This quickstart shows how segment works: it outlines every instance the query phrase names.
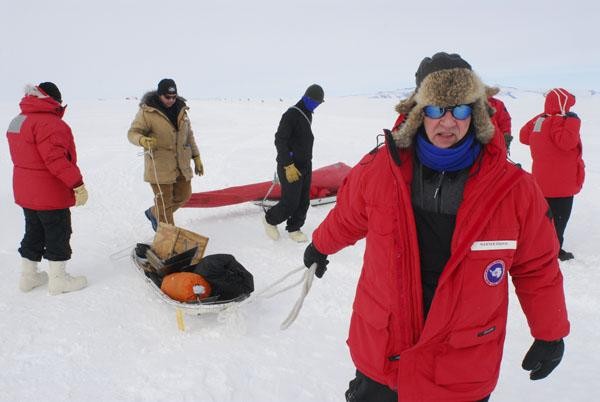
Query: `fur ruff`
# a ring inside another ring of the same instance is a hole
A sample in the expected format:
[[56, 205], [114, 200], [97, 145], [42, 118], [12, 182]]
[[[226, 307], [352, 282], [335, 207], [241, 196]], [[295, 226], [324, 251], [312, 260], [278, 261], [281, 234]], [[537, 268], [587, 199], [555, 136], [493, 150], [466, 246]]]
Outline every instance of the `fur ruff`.
[[[153, 90], [147, 92], [143, 95], [139, 104], [139, 106], [146, 105], [148, 105], [147, 101], [148, 102], [150, 98], [156, 95], [157, 95], [157, 90]], [[178, 103], [180, 101], [184, 103], [187, 101], [186, 99], [178, 95], [177, 94], [177, 99]]]
[[409, 148], [413, 143], [414, 137], [418, 129], [423, 123], [424, 116], [423, 112], [424, 106], [431, 105], [446, 107], [464, 104], [471, 104], [473, 108], [471, 123], [475, 129], [477, 139], [483, 144], [487, 144], [492, 138], [494, 134], [494, 127], [490, 119], [492, 110], [487, 101], [487, 93], [488, 89], [474, 72], [465, 68], [454, 68], [434, 72], [426, 76], [419, 87], [406, 99], [402, 100], [396, 107], [396, 112], [406, 115], [406, 119], [398, 129], [391, 132], [398, 148]]
[[41, 99], [50, 98], [50, 96], [46, 95], [36, 86], [31, 84], [27, 84], [24, 89], [24, 94], [27, 96], [34, 96]]

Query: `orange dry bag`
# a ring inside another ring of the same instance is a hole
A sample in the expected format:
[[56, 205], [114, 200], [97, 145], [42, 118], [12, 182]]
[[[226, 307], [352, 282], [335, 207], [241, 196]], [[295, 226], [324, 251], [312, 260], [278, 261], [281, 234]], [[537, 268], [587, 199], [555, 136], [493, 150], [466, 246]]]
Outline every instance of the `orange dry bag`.
[[207, 298], [211, 292], [211, 286], [201, 275], [190, 272], [179, 272], [168, 275], [164, 277], [161, 286], [161, 290], [172, 299], [182, 302], [192, 302], [197, 300]]

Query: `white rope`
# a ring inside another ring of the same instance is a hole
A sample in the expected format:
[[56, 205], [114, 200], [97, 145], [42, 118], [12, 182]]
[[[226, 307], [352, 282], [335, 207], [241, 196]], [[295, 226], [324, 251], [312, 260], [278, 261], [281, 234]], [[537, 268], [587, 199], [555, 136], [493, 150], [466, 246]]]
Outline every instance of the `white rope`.
[[275, 171], [274, 176], [274, 178], [270, 187], [264, 197], [262, 203], [262, 207], [264, 212], [266, 213], [267, 211], [265, 204], [268, 197], [275, 186], [275, 185], [279, 183], [279, 180], [277, 175], [277, 171]]
[[[568, 99], [568, 97], [566, 93], [559, 88], [557, 88], [552, 90], [552, 92], [556, 94], [561, 112], [561, 116], [566, 114], [566, 107]], [[561, 100], [561, 99], [561, 94], [564, 100], [565, 101]]]
[[[163, 209], [162, 208], [164, 220], [166, 223], [170, 223], [167, 218], [166, 211], [162, 189], [159, 183], [157, 171], [152, 149], [150, 149], [146, 151], [150, 156], [152, 162], [153, 170], [157, 187], [158, 187], [159, 191], [157, 195], [155, 195], [155, 206], [158, 213], [159, 211], [159, 206], [158, 208], [157, 198], [160, 196], [161, 201]], [[173, 224], [172, 221], [171, 224]]]
[[296, 106], [292, 106], [291, 109], [294, 109], [300, 112], [304, 117], [310, 126], [312, 125], [311, 122], [311, 121], [308, 117], [301, 109]]
[[109, 255], [109, 259], [116, 261], [120, 260], [126, 257], [130, 257], [132, 248], [135, 248], [137, 243], [136, 243], [129, 245], [122, 249], [116, 251]]
[[267, 291], [274, 288], [277, 285], [281, 283], [294, 274], [307, 268], [303, 266], [294, 269], [289, 272], [279, 279], [256, 294], [256, 296], [262, 296], [266, 298], [270, 298], [274, 296], [290, 289], [300, 284], [301, 280], [280, 290], [274, 292], [268, 295], [264, 295]]
[[299, 297], [287, 318], [281, 323], [280, 327], [281, 331], [287, 329], [296, 319], [303, 304], [304, 300], [308, 293], [312, 285], [314, 278], [317, 265], [315, 263], [304, 273], [302, 290], [301, 291], [300, 297]]
[[[281, 331], [287, 329], [296, 319], [303, 304], [305, 298], [312, 285], [317, 264], [313, 264], [308, 270], [303, 265], [292, 270], [276, 281], [250, 297], [233, 306], [227, 308], [219, 314], [221, 320], [226, 321], [234, 320], [239, 313], [238, 308], [245, 304], [249, 304], [261, 298], [271, 298], [278, 294], [282, 293], [295, 287], [302, 284], [302, 290], [299, 298], [286, 318], [280, 326]], [[302, 277], [297, 281], [274, 292], [264, 295], [269, 291], [293, 275], [304, 270]]]

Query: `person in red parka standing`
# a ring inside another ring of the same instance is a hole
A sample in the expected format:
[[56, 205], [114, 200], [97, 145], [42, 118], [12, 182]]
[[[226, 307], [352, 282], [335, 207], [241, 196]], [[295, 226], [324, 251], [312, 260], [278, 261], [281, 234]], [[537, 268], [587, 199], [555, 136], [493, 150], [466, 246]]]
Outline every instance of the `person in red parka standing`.
[[504, 103], [499, 99], [493, 96], [500, 92], [499, 88], [494, 87], [487, 90], [488, 102], [494, 110], [492, 117], [491, 115], [492, 122], [496, 124], [503, 136], [506, 144], [507, 153], [510, 153], [510, 145], [513, 139], [511, 132], [511, 117]]
[[562, 277], [556, 257], [558, 244], [546, 201], [532, 177], [507, 159], [503, 135], [489, 119], [493, 112], [487, 101], [486, 88], [467, 62], [458, 55], [441, 52], [422, 60], [416, 74], [416, 90], [395, 109], [401, 114], [393, 131], [386, 130], [386, 145], [370, 152], [352, 169], [338, 192], [336, 205], [312, 235], [312, 242], [305, 250], [303, 263], [321, 277], [328, 266], [327, 256], [366, 238], [362, 271], [357, 286], [347, 343], [357, 371], [346, 392], [346, 400], [351, 402], [366, 401], [487, 401], [498, 381], [507, 321], [510, 275], [534, 340], [522, 363], [533, 381], [544, 378], [560, 363], [564, 349], [564, 338], [569, 332]]
[[563, 250], [564, 234], [572, 209], [574, 197], [581, 190], [585, 175], [585, 168], [582, 156], [582, 144], [580, 136], [580, 120], [576, 113], [569, 111], [575, 103], [575, 96], [562, 88], [556, 88], [546, 93], [544, 111], [530, 120], [520, 129], [520, 142], [529, 146], [532, 158], [532, 174], [536, 179], [552, 211], [556, 231], [560, 245], [558, 257], [561, 261], [569, 260], [574, 258], [573, 253]]
[[[22, 258], [22, 272], [19, 285], [20, 289], [25, 292], [48, 282], [49, 294], [55, 295], [80, 289], [88, 285], [85, 276], [72, 277], [65, 272], [66, 263], [71, 257], [70, 237], [72, 232], [69, 207], [82, 205], [86, 203], [88, 196], [77, 161], [75, 145], [71, 129], [62, 119], [65, 109], [62, 105], [62, 96], [57, 86], [51, 82], [44, 82], [36, 86], [27, 86], [20, 104], [21, 113], [12, 120], [7, 131], [7, 135], [13, 166], [13, 186], [15, 202], [23, 208], [25, 219], [25, 233], [20, 245], [19, 252]], [[48, 274], [38, 271], [38, 264], [43, 257], [49, 261]]]

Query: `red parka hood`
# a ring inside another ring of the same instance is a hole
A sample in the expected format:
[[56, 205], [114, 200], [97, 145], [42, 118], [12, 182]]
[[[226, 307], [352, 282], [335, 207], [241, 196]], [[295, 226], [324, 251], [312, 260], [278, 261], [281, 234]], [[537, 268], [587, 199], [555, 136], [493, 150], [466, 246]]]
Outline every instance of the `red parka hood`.
[[550, 115], [565, 115], [575, 103], [575, 96], [570, 93], [566, 90], [562, 88], [554, 88], [547, 93], [546, 96], [544, 109], [544, 113]]
[[37, 86], [28, 85], [25, 89], [25, 95], [19, 103], [22, 113], [26, 114], [31, 113], [52, 113], [62, 118], [64, 114], [66, 107], [64, 107], [51, 97], [44, 94]]

